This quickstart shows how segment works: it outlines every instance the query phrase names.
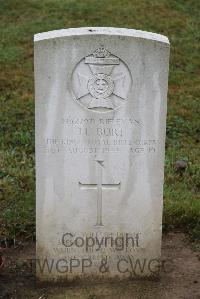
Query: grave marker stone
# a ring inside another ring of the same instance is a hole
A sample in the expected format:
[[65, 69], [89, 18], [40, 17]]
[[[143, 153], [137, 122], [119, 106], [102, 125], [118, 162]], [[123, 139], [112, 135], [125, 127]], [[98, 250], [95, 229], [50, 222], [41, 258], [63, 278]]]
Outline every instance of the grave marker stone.
[[36, 187], [37, 209], [37, 276], [39, 280], [70, 280], [91, 276], [95, 278], [114, 277], [125, 278], [157, 275], [161, 251], [163, 179], [167, 89], [169, 50], [169, 40], [162, 35], [129, 29], [109, 28], [75, 28], [35, 34], [35, 87], [36, 109]]

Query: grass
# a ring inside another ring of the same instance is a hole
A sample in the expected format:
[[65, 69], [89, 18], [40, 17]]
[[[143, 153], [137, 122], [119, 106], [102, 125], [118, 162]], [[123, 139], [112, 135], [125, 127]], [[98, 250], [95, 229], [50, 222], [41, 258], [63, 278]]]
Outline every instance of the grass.
[[[34, 111], [33, 46], [33, 34], [40, 32], [63, 28], [87, 26], [107, 26], [132, 28], [160, 33], [168, 36], [171, 43], [170, 72], [169, 79], [168, 108], [164, 201], [164, 214], [163, 225], [165, 229], [183, 228], [195, 238], [200, 238], [200, 201], [198, 196], [200, 187], [199, 146], [200, 125], [199, 120], [199, 99], [200, 85], [198, 80], [200, 73], [200, 62], [199, 55], [200, 2], [195, 0], [156, 0], [152, 1], [144, 0], [80, 0], [45, 0], [41, 1], [35, 0], [0, 0], [0, 94], [1, 120], [0, 177], [1, 181], [0, 188], [0, 235], [9, 239], [18, 238], [22, 235], [34, 235], [35, 227], [34, 145]], [[188, 161], [188, 168], [183, 172], [177, 172], [174, 166], [174, 161], [182, 159]]]

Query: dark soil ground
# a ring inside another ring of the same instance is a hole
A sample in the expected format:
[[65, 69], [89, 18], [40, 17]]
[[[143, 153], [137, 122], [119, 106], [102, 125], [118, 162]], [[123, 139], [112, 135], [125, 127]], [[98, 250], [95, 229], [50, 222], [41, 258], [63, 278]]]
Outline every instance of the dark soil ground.
[[6, 250], [5, 255], [6, 260], [4, 268], [0, 273], [0, 299], [7, 299], [71, 299], [75, 298], [92, 299], [132, 299], [196, 299], [200, 299], [200, 258], [198, 252], [194, 250], [186, 236], [182, 233], [173, 233], [172, 232], [163, 236], [163, 245], [162, 254], [163, 260], [170, 261], [162, 271], [160, 280], [156, 281], [131, 281], [95, 283], [86, 282], [72, 286], [60, 287], [53, 287], [53, 286], [42, 288], [36, 287], [35, 282], [35, 277], [33, 269], [30, 265], [30, 259], [34, 258], [35, 252], [35, 243], [27, 244], [20, 248], [15, 249], [11, 248]]

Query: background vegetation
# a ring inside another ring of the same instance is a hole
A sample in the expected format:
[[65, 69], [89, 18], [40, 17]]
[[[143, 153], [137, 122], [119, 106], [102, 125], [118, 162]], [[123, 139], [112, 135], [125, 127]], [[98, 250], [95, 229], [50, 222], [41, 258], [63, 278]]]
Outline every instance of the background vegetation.
[[[198, 195], [200, 184], [199, 178], [200, 174], [198, 157], [200, 128], [199, 119], [199, 104], [198, 100], [199, 90], [200, 61], [199, 57], [200, 27], [200, 2], [195, 0], [80, 0], [22, 0], [0, 0], [0, 100], [1, 120], [0, 177], [1, 181], [0, 188], [0, 229], [1, 239], [11, 240], [22, 236], [34, 235], [35, 227], [34, 147], [34, 89], [33, 66], [33, 34], [40, 32], [63, 28], [87, 26], [111, 26], [132, 28], [160, 33], [168, 36], [171, 43], [171, 50], [169, 84], [165, 179], [164, 206], [164, 220], [163, 224], [165, 229], [183, 228], [195, 238], [200, 238], [200, 201]], [[178, 160], [183, 160], [187, 162], [187, 169], [180, 169], [173, 164]]]

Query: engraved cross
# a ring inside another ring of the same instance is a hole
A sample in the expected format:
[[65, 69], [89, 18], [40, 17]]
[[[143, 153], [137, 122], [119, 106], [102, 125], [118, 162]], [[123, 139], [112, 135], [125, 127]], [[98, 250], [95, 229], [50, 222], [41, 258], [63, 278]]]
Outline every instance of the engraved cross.
[[97, 184], [84, 184], [80, 182], [79, 181], [79, 185], [80, 189], [85, 190], [97, 190], [97, 219], [96, 226], [103, 226], [102, 219], [102, 191], [107, 189], [118, 190], [119, 190], [121, 186], [121, 182], [120, 182], [116, 184], [103, 184], [102, 181], [102, 168], [104, 167], [103, 162], [105, 161], [99, 160], [95, 161], [98, 163], [98, 173]]

